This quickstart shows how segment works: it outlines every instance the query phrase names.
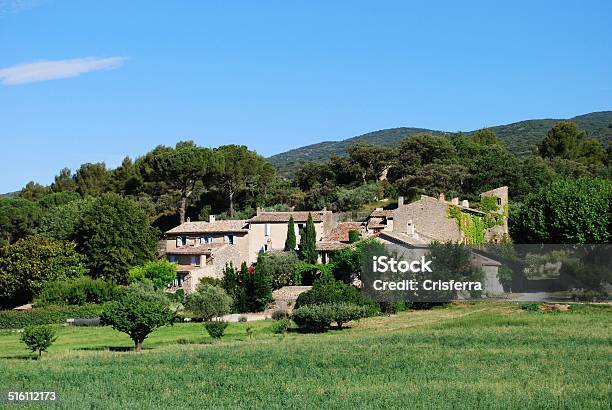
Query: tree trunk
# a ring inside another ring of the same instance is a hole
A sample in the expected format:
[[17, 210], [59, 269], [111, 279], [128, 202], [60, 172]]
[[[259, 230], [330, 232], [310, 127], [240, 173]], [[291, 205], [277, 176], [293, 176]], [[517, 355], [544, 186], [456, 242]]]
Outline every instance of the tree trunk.
[[142, 341], [138, 340], [136, 340], [135, 343], [135, 350], [136, 352], [140, 352], [142, 349]]
[[229, 207], [230, 217], [233, 217], [234, 215], [234, 205], [233, 200], [234, 194], [233, 189], [230, 189], [229, 192]]
[[186, 210], [187, 198], [185, 195], [181, 195], [180, 203], [179, 208], [179, 212], [180, 224], [184, 223], [186, 218]]

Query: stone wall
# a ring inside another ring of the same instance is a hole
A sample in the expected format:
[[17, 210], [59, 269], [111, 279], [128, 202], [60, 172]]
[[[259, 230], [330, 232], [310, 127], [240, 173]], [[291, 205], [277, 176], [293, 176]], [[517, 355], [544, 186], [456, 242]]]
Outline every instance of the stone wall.
[[428, 196], [422, 196], [420, 200], [398, 207], [393, 214], [393, 232], [411, 234], [411, 230], [410, 223], [414, 227], [414, 231], [421, 239], [443, 241], [462, 241], [463, 236], [457, 225], [456, 221], [448, 217], [448, 203], [444, 201]]

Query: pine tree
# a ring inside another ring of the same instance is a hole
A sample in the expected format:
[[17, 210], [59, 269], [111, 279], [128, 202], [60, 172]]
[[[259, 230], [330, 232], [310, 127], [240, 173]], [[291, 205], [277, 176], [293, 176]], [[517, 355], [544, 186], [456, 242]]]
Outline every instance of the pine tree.
[[318, 255], [316, 249], [316, 232], [313, 220], [311, 214], [309, 213], [305, 229], [302, 231], [300, 239], [300, 253], [301, 259], [308, 263], [313, 264], [317, 264]]
[[235, 306], [236, 310], [240, 313], [246, 313], [249, 309], [247, 296], [248, 292], [249, 285], [253, 282], [250, 280], [252, 276], [249, 272], [246, 262], [242, 262], [240, 271], [238, 273], [238, 287], [236, 293]]
[[287, 235], [285, 243], [285, 251], [290, 251], [295, 250], [296, 246], [296, 240], [295, 229], [294, 220], [292, 216], [290, 216], [287, 227]]

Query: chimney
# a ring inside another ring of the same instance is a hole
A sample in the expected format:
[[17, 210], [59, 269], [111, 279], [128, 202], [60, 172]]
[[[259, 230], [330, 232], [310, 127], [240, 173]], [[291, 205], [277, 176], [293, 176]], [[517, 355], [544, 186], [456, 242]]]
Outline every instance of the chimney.
[[398, 199], [398, 208], [403, 206], [404, 204], [404, 198], [403, 196], [399, 196]]
[[462, 200], [462, 204], [461, 202], [462, 207], [469, 208], [469, 201], [467, 200]]
[[258, 214], [256, 215], [260, 215], [263, 211], [264, 210], [260, 207], [257, 207], [256, 213]]
[[451, 203], [454, 205], [459, 205], [459, 199], [458, 197], [454, 197], [453, 199], [452, 197]]
[[445, 195], [444, 193], [440, 193], [439, 196], [439, 201], [444, 202], [445, 202]]
[[187, 217], [186, 222], [190, 222], [190, 217]]
[[215, 215], [211, 215], [213, 214], [209, 215], [209, 223], [214, 223], [216, 219]]

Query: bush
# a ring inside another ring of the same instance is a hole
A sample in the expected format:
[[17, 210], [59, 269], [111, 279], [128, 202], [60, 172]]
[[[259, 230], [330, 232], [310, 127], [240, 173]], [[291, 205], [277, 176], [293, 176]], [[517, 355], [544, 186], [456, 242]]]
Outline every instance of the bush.
[[18, 311], [10, 310], [0, 311], [0, 328], [23, 328], [30, 325], [61, 324], [65, 323], [66, 319], [73, 318], [94, 318], [100, 316], [102, 309], [102, 305], [88, 304], [80, 306], [56, 306], [36, 307], [31, 310], [25, 311]]
[[223, 335], [228, 325], [228, 323], [224, 321], [218, 320], [220, 321], [209, 321], [204, 324], [205, 328], [208, 333], [212, 338], [216, 339], [220, 339]]
[[350, 303], [361, 306], [368, 306], [375, 310], [376, 304], [363, 295], [357, 288], [339, 281], [332, 279], [323, 279], [315, 281], [310, 290], [299, 295], [297, 299], [295, 307], [299, 308], [303, 306], [323, 304], [342, 303]]
[[363, 306], [347, 303], [332, 303], [330, 304], [310, 305], [301, 307], [293, 311], [292, 318], [295, 323], [302, 329], [313, 331], [323, 331], [330, 327], [331, 323], [335, 322], [340, 330], [346, 322], [370, 316], [372, 312], [368, 306]]
[[39, 358], [44, 350], [45, 352], [56, 339], [55, 334], [55, 330], [50, 326], [44, 325], [27, 326], [21, 335], [21, 339], [32, 352], [39, 351]]
[[74, 279], [61, 280], [49, 282], [45, 284], [41, 293], [36, 300], [36, 305], [83, 305], [87, 303], [100, 304], [113, 300], [116, 294], [117, 287], [114, 283], [85, 276]]
[[289, 328], [290, 328], [291, 324], [291, 320], [287, 317], [283, 317], [273, 323], [272, 327], [272, 331], [277, 334], [286, 333]]
[[370, 311], [367, 307], [346, 303], [341, 303], [332, 305], [333, 311], [332, 317], [334, 322], [336, 322], [338, 328], [341, 329], [345, 323], [355, 320], [370, 316]]
[[541, 303], [537, 302], [531, 302], [527, 303], [524, 303], [520, 305], [521, 309], [524, 310], [532, 312], [540, 312], [540, 307]]
[[232, 300], [222, 288], [209, 285], [202, 285], [204, 286], [199, 286], [197, 291], [187, 296], [185, 305], [186, 309], [197, 315], [206, 321], [209, 321], [216, 317], [220, 317], [230, 313], [230, 309], [232, 302]]
[[109, 324], [116, 330], [128, 334], [134, 343], [136, 351], [140, 351], [142, 347], [143, 342], [150, 333], [156, 329], [165, 325], [173, 323], [173, 314], [169, 307], [164, 295], [159, 293], [149, 292], [143, 287], [137, 286], [130, 286], [119, 296], [117, 300], [106, 304], [102, 312], [101, 319], [104, 324]]
[[238, 322], [243, 323], [244, 323], [248, 321], [248, 318], [245, 316], [241, 316], [238, 318]]
[[301, 328], [310, 331], [322, 331], [328, 328], [331, 324], [333, 320], [333, 314], [331, 305], [327, 304], [322, 305], [308, 305], [295, 309], [292, 314], [292, 320]]
[[174, 281], [176, 277], [176, 264], [170, 262], [166, 260], [161, 260], [159, 261], [154, 261], [148, 262], [143, 265], [134, 267], [129, 270], [129, 283], [148, 280], [151, 281], [156, 289], [163, 289]]
[[289, 314], [287, 310], [283, 309], [278, 309], [273, 312], [271, 316], [273, 320], [279, 320], [290, 317], [289, 316]]
[[203, 286], [207, 285], [224, 288], [223, 287], [223, 280], [218, 278], [210, 277], [204, 277], [199, 280], [196, 290]]

